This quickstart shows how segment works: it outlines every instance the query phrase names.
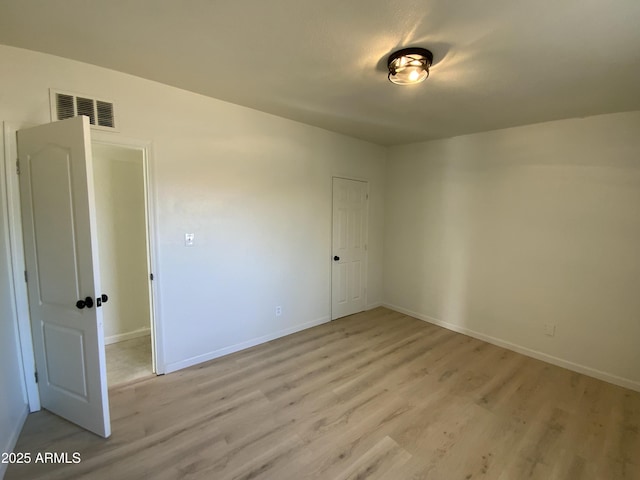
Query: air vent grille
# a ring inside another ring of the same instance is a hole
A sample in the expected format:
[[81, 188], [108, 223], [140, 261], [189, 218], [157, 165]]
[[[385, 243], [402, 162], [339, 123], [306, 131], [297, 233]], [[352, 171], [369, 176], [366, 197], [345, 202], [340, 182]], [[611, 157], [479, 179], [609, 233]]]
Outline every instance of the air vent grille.
[[58, 94], [56, 96], [57, 118], [60, 120], [70, 118], [75, 116], [74, 97], [70, 95]]
[[99, 125], [114, 128], [114, 119], [113, 104], [108, 102], [101, 101], [97, 101], [97, 112]]
[[83, 115], [89, 117], [90, 125], [111, 129], [115, 129], [115, 123], [114, 106], [112, 102], [105, 101], [72, 94], [57, 92], [52, 92], [52, 109], [56, 109], [52, 113], [52, 118], [62, 120], [76, 116]]
[[95, 119], [96, 118], [94, 104], [94, 100], [92, 99], [84, 98], [80, 97], [76, 97], [77, 111], [77, 115], [84, 115], [89, 117], [91, 126], [96, 124]]

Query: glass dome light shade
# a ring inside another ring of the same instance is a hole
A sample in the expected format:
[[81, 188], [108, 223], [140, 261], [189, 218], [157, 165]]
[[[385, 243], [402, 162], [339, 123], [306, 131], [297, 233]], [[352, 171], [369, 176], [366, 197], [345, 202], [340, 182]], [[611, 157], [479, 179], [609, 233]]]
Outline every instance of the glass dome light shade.
[[429, 69], [433, 60], [433, 54], [428, 50], [420, 48], [408, 48], [396, 52], [391, 55], [388, 60], [389, 75], [388, 77], [391, 82], [400, 85], [408, 85], [420, 83], [428, 78], [429, 74]]

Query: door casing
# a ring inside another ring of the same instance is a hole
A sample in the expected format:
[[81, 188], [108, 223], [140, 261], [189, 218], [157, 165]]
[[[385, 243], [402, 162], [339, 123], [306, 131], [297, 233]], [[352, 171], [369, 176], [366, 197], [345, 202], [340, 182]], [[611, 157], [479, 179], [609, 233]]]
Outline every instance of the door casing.
[[[125, 139], [119, 136], [114, 140], [114, 135], [97, 131], [92, 131], [92, 144], [99, 144], [134, 149], [142, 152], [143, 162], [144, 188], [147, 225], [147, 231], [146, 236], [148, 253], [147, 258], [149, 273], [154, 275], [154, 280], [149, 282], [149, 304], [152, 351], [152, 372], [159, 374], [164, 374], [164, 358], [158, 346], [160, 334], [157, 319], [157, 304], [155, 293], [156, 276], [155, 271], [156, 259], [155, 241], [155, 207], [155, 192], [152, 188], [150, 161], [150, 154], [152, 146], [150, 142], [144, 142], [131, 139]], [[162, 362], [158, 358], [162, 356]], [[150, 198], [154, 198], [153, 203]]]

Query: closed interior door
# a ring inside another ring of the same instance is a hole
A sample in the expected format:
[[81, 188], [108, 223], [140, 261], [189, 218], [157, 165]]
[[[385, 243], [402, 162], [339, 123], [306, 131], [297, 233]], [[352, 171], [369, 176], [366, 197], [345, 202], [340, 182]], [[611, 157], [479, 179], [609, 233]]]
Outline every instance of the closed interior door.
[[48, 410], [103, 437], [110, 436], [110, 428], [101, 304], [92, 173], [89, 124], [87, 116], [75, 118], [18, 131], [18, 146], [20, 173], [20, 187], [29, 306], [41, 405]]
[[333, 211], [332, 244], [333, 253], [332, 264], [332, 319], [338, 318], [365, 310], [365, 298], [366, 230], [367, 194], [368, 186], [366, 182], [333, 177]]

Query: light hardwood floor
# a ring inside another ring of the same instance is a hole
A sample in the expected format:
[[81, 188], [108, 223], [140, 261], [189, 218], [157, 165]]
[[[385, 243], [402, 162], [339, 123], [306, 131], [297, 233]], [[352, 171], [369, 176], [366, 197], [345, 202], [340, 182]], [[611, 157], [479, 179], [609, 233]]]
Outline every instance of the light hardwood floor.
[[16, 448], [16, 452], [81, 452], [82, 463], [74, 465], [10, 465], [6, 480], [20, 478], [85, 479], [335, 479], [444, 480], [495, 479], [499, 480], [540, 479], [596, 480], [640, 479], [640, 394], [467, 337], [380, 307], [295, 334], [195, 367], [110, 390], [113, 436], [105, 441], [43, 411], [29, 417]]

